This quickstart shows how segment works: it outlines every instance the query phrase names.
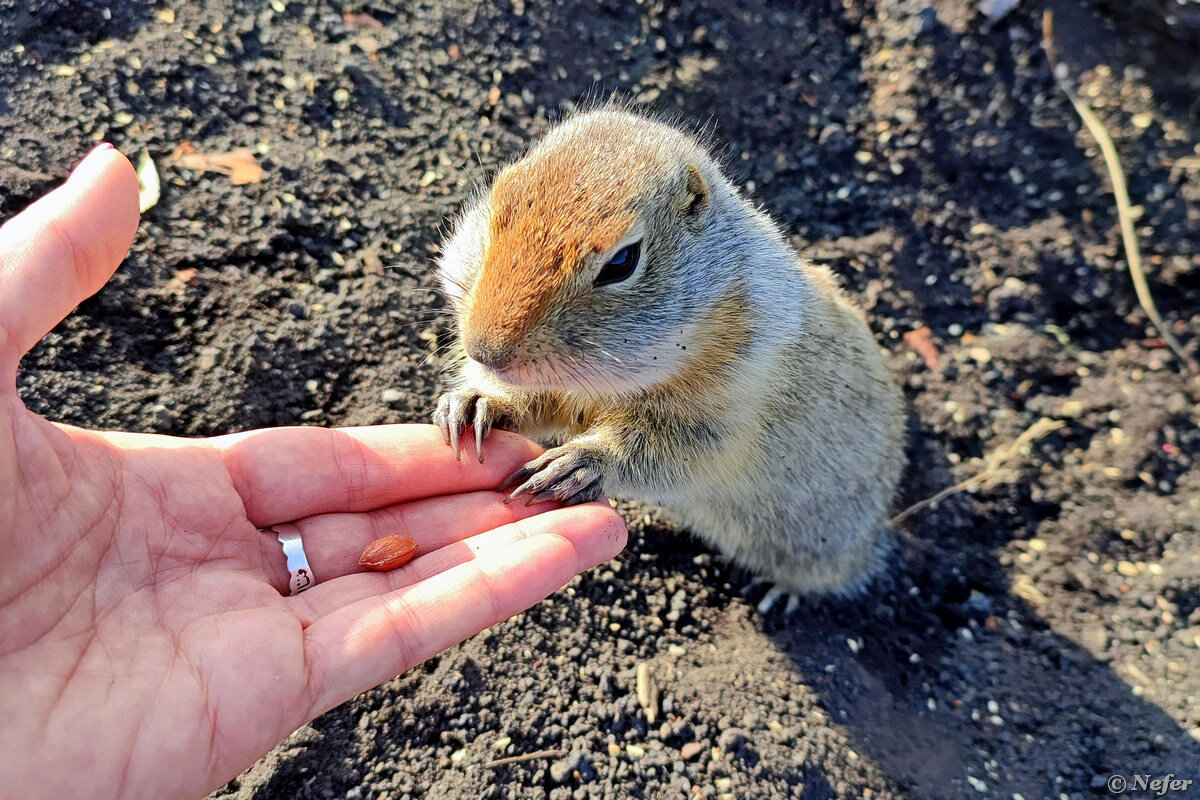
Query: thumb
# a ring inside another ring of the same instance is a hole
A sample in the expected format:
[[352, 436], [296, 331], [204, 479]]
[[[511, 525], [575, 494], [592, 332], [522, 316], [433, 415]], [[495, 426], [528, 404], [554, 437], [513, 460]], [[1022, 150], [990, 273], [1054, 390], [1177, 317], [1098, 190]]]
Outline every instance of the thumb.
[[129, 248], [139, 221], [137, 175], [127, 159], [107, 143], [91, 151], [71, 174], [66, 183], [24, 210], [0, 228], [0, 374], [14, 374], [16, 361], [83, 300], [99, 289], [110, 278]]

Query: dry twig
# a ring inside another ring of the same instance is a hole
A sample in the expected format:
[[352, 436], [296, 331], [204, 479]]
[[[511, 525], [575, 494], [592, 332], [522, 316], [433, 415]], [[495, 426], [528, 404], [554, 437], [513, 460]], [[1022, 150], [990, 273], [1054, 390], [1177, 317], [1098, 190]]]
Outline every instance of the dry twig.
[[636, 669], [636, 693], [638, 701], [645, 712], [647, 721], [651, 725], [655, 724], [658, 716], [660, 704], [660, 691], [652, 670], [647, 662], [639, 662]]
[[1013, 442], [999, 447], [986, 457], [984, 469], [975, 475], [910, 506], [892, 518], [892, 523], [897, 524], [924, 509], [935, 505], [950, 496], [974, 488], [991, 488], [1015, 481], [1019, 476], [1019, 471], [1009, 465], [1010, 461], [1019, 454], [1024, 446], [1064, 426], [1065, 422], [1045, 417], [1039, 419], [1017, 437]]
[[556, 757], [562, 754], [562, 751], [558, 749], [547, 749], [498, 759], [486, 762], [485, 766], [491, 768], [538, 759]]
[[1133, 221], [1132, 206], [1129, 198], [1123, 170], [1113, 141], [1098, 118], [1078, 97], [1067, 82], [1064, 70], [1060, 70], [1053, 39], [1053, 13], [1047, 9], [1043, 14], [1043, 45], [1056, 83], [1068, 98], [1086, 127], [1100, 146], [1113, 188], [1128, 267], [1140, 305], [1162, 338], [1183, 364], [1186, 372], [1200, 373], [1200, 366], [1186, 351], [1168, 328], [1157, 307], [1146, 280]]
[[1186, 156], [1174, 159], [1163, 159], [1164, 166], [1187, 170], [1200, 169], [1200, 156]]

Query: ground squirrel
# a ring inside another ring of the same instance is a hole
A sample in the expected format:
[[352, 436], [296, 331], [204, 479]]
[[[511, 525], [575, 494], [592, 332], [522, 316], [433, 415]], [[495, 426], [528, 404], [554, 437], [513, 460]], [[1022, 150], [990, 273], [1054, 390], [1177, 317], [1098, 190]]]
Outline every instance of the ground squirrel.
[[776, 584], [762, 604], [768, 609], [782, 595], [842, 592], [861, 586], [888, 548], [885, 516], [903, 465], [903, 404], [863, 315], [845, 298], [830, 271], [797, 258], [776, 224], [737, 191], [699, 141], [669, 126], [619, 110], [579, 113], [555, 128], [523, 157], [500, 171], [489, 192], [475, 199], [461, 215], [440, 259], [441, 276], [457, 323], [452, 390], [441, 398], [433, 417], [458, 455], [462, 436], [473, 425], [478, 458], [490, 428], [501, 425], [555, 445], [499, 487], [534, 502], [555, 498], [570, 504], [594, 499], [603, 491], [656, 505], [736, 562]]

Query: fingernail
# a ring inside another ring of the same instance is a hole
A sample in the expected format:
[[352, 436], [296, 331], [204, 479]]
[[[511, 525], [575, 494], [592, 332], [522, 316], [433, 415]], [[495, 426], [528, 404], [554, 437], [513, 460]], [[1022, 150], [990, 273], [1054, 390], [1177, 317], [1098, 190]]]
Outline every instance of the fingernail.
[[103, 142], [95, 147], [84, 156], [72, 169], [72, 174], [89, 159], [94, 155], [103, 151], [115, 149], [114, 144], [107, 142]]

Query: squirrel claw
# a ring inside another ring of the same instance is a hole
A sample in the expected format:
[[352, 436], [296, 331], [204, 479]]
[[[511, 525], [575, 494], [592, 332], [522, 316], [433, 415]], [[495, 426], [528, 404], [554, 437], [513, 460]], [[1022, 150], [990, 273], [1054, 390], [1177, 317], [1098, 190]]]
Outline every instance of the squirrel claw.
[[484, 463], [483, 441], [491, 430], [494, 418], [489, 414], [489, 399], [482, 395], [476, 402], [474, 412], [474, 426], [477, 457], [480, 464]]
[[527, 507], [540, 503], [555, 499], [555, 492], [551, 489], [547, 489], [530, 496], [526, 501], [524, 505]]
[[476, 392], [468, 391], [451, 393], [449, 402], [450, 412], [450, 446], [454, 453], [456, 460], [461, 460], [460, 438], [470, 419], [474, 416], [479, 396]]
[[[506, 491], [518, 484], [523, 482], [537, 471], [540, 458], [528, 463], [513, 473], [503, 482], [497, 487], [497, 491], [502, 492]], [[511, 493], [513, 494], [504, 500], [505, 505], [515, 499], [520, 494], [520, 490]]]
[[483, 442], [494, 426], [506, 419], [500, 404], [472, 389], [460, 389], [442, 394], [431, 420], [441, 430], [444, 442], [453, 450], [456, 460], [461, 460], [461, 440], [468, 427], [473, 427], [478, 463], [484, 463]]
[[550, 500], [557, 500], [567, 506], [593, 501], [601, 495], [603, 484], [603, 472], [598, 458], [592, 452], [567, 445], [549, 450], [516, 471], [498, 487], [498, 491], [506, 491], [514, 485], [519, 484], [503, 501], [506, 505], [523, 495], [528, 495], [526, 506]]
[[449, 394], [445, 394], [440, 397], [436, 408], [432, 415], [432, 423], [441, 430], [444, 443], [449, 447], [451, 442], [450, 433], [449, 410]]
[[460, 447], [460, 438], [469, 418], [473, 414], [475, 405], [479, 395], [469, 390], [463, 390], [442, 394], [431, 420], [440, 428], [445, 444], [453, 450], [456, 460], [461, 460]]

